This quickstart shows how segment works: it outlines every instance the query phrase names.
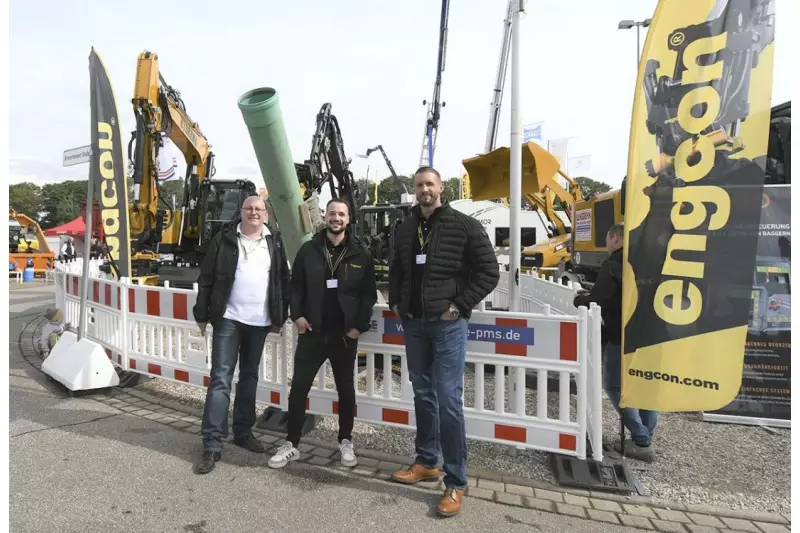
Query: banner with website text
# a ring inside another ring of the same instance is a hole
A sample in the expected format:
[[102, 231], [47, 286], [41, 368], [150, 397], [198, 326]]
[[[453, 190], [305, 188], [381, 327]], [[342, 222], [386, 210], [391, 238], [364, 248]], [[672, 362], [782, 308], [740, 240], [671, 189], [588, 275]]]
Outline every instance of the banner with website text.
[[92, 157], [90, 168], [89, 186], [94, 186], [98, 193], [104, 234], [108, 251], [108, 256], [118, 268], [118, 277], [130, 277], [131, 273], [127, 189], [118, 114], [113, 89], [105, 68], [93, 47], [90, 54], [91, 132]]
[[740, 388], [755, 263], [771, 105], [775, 19], [774, 0], [660, 0], [649, 29], [640, 63], [632, 117], [627, 180], [623, 272], [623, 342], [621, 406], [660, 411], [714, 410], [729, 404]]

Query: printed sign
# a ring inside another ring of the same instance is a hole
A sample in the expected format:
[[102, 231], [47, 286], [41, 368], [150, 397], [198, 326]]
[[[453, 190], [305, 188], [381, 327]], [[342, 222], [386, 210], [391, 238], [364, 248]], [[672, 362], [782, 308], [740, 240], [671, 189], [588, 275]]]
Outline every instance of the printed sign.
[[592, 240], [592, 210], [590, 208], [576, 211], [575, 216], [574, 234], [576, 242], [588, 242]]

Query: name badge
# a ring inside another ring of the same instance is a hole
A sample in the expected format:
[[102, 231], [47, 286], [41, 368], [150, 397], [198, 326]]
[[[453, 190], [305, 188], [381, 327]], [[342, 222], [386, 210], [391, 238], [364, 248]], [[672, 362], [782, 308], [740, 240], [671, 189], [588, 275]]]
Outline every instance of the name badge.
[[338, 279], [328, 279], [327, 282], [327, 288], [338, 288]]
[[420, 265], [425, 264], [426, 264], [426, 254], [419, 254], [417, 255], [416, 256], [416, 264]]

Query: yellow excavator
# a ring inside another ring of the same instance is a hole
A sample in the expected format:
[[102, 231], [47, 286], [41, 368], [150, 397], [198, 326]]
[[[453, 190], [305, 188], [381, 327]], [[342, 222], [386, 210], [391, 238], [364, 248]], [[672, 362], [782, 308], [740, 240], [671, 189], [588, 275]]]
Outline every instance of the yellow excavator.
[[22, 270], [31, 262], [34, 272], [40, 274], [52, 268], [55, 256], [48, 243], [38, 223], [27, 215], [17, 212], [13, 209], [9, 209], [9, 264], [14, 265], [14, 270]]
[[[534, 142], [526, 142], [522, 148], [522, 196], [531, 203], [540, 216], [544, 215], [543, 223], [547, 229], [549, 238], [548, 242], [527, 247], [522, 250], [521, 265], [523, 269], [550, 272], [568, 268], [571, 258], [570, 232], [563, 220], [557, 214], [554, 207], [555, 198], [559, 198], [569, 209], [582, 200], [581, 191], [577, 183], [563, 172], [556, 157]], [[491, 200], [509, 197], [510, 187], [510, 147], [501, 147], [484, 154], [466, 159], [462, 162], [467, 174], [464, 181], [473, 200]], [[558, 176], [564, 177], [569, 189], [565, 188], [558, 180]]]
[[[214, 173], [214, 155], [208, 140], [194, 121], [189, 116], [179, 91], [167, 84], [159, 69], [158, 54], [148, 51], [139, 54], [132, 103], [137, 125], [128, 147], [133, 173], [134, 189], [129, 211], [133, 278], [142, 284], [155, 285], [164, 280], [177, 287], [190, 287], [196, 279], [202, 259], [211, 238], [223, 225], [237, 219], [243, 202], [248, 197], [257, 193], [255, 185], [247, 180], [211, 180]], [[161, 192], [158, 159], [159, 150], [163, 148], [165, 136], [184, 154], [187, 166], [182, 198], [171, 204]]]

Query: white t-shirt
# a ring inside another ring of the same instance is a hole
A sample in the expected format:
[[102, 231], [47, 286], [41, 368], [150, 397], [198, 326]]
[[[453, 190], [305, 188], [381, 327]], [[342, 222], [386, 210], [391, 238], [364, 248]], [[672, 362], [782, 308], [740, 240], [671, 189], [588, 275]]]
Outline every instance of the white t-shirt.
[[237, 321], [251, 326], [267, 326], [271, 325], [268, 309], [268, 288], [271, 259], [266, 236], [271, 234], [265, 224], [261, 235], [257, 240], [252, 240], [241, 234], [241, 223], [237, 228], [237, 238], [239, 249], [239, 255], [235, 275], [224, 318]]

